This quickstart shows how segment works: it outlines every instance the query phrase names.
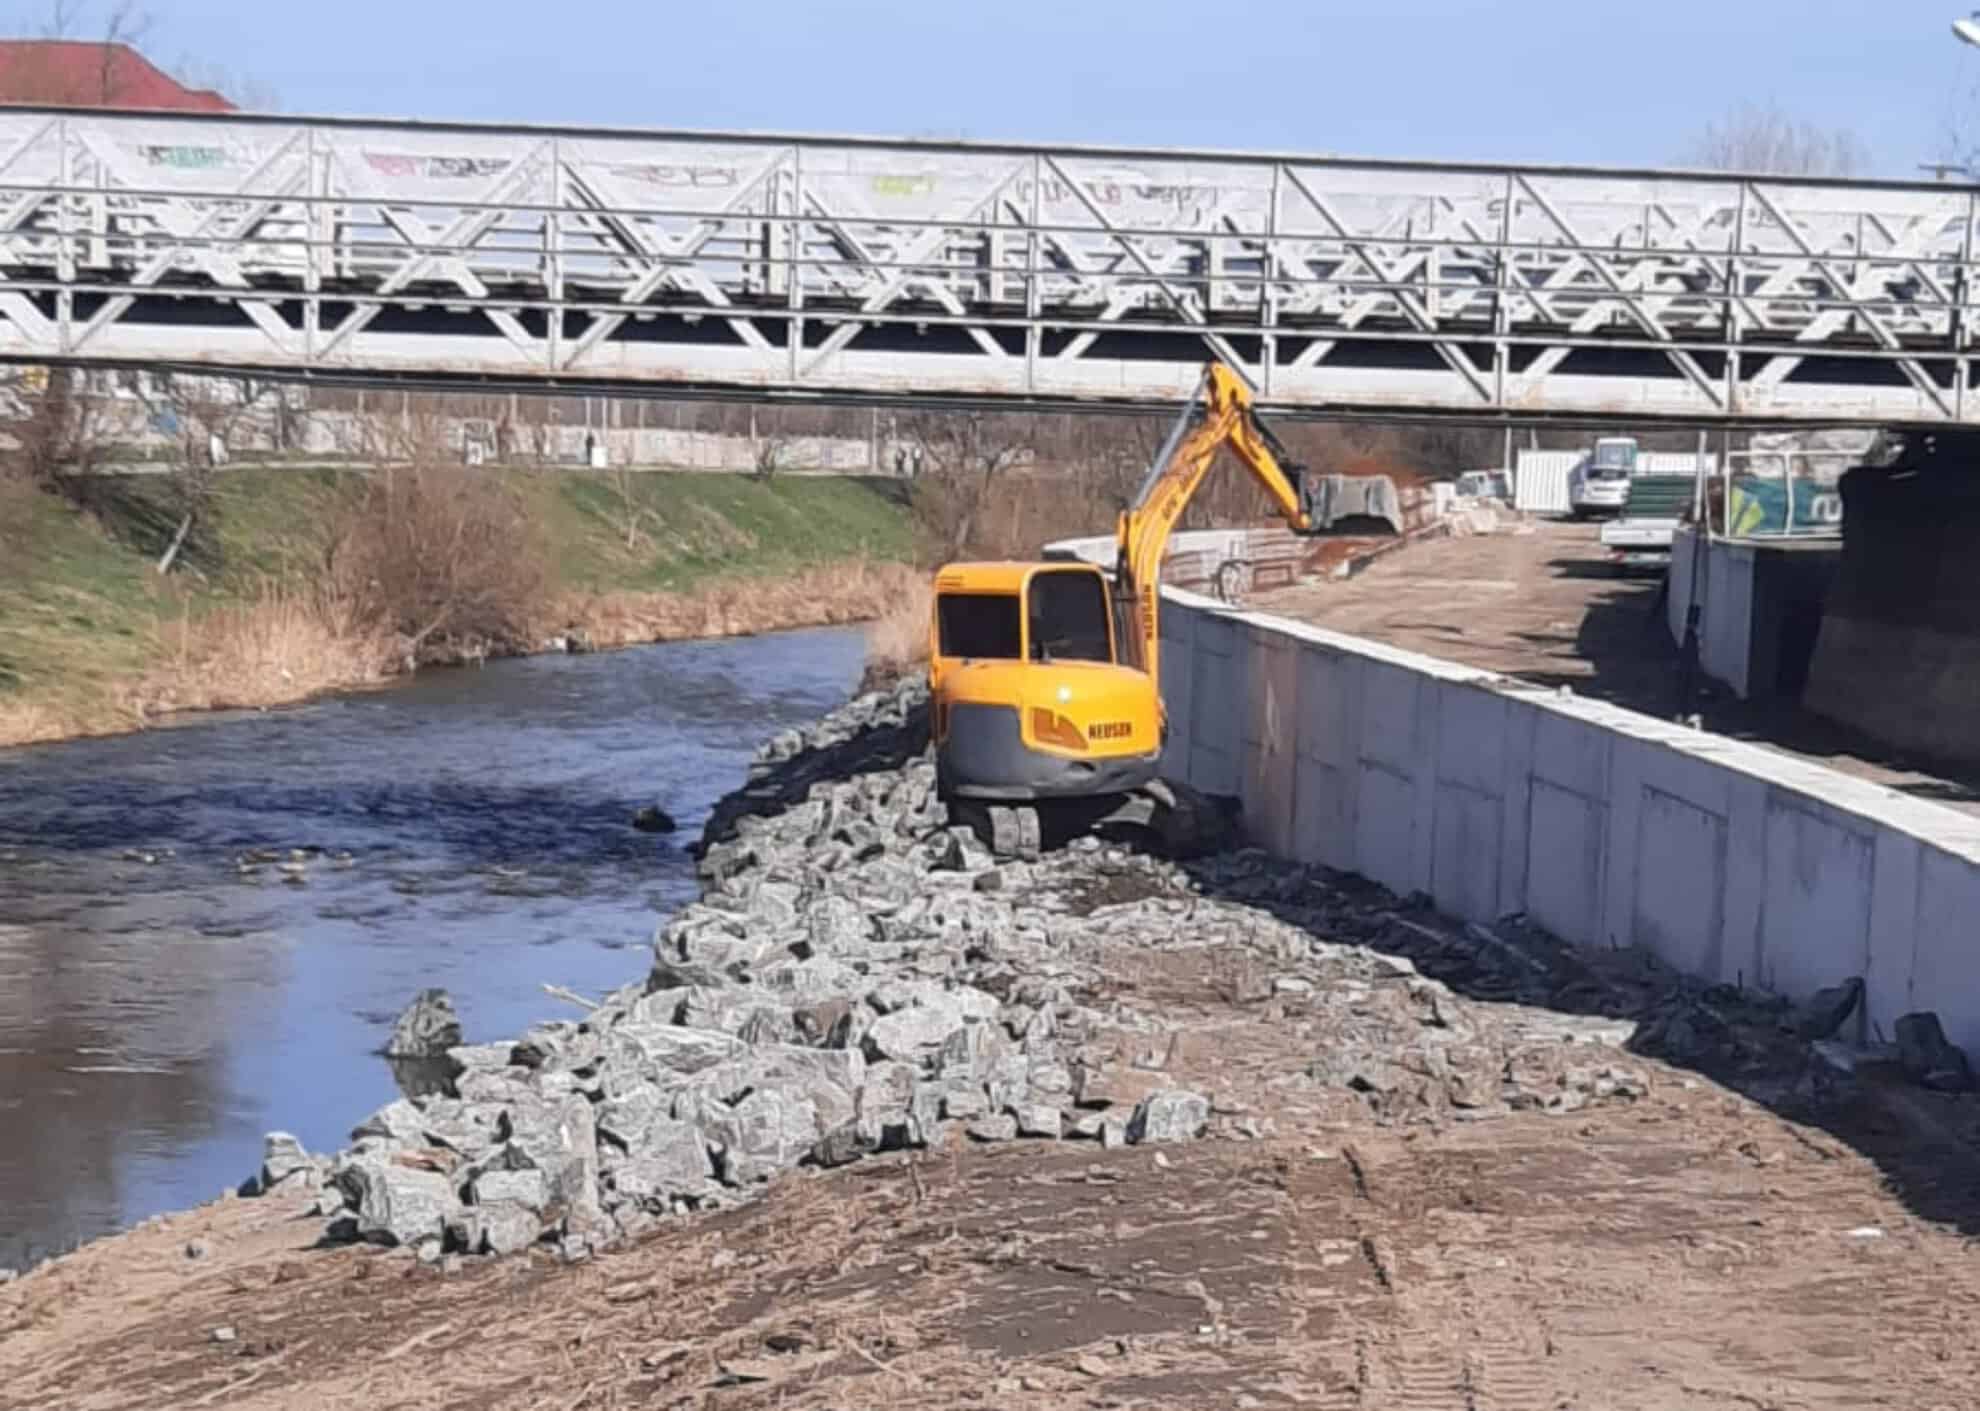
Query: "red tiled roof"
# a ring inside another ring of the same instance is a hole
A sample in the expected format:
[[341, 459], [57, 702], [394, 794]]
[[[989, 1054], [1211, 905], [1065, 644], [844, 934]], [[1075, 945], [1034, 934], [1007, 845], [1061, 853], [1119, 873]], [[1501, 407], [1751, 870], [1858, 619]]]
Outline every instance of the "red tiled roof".
[[0, 41], [0, 103], [215, 112], [232, 112], [234, 105], [215, 91], [187, 89], [127, 45], [65, 40]]

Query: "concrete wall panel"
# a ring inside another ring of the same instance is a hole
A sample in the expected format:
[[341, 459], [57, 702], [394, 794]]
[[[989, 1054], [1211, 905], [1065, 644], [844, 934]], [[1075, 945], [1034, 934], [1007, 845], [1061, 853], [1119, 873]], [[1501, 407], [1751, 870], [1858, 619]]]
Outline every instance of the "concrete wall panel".
[[1646, 785], [1637, 806], [1641, 821], [1635, 832], [1635, 874], [1633, 919], [1629, 937], [1684, 970], [1710, 976], [1718, 973], [1722, 941], [1726, 819], [1676, 795]]
[[1360, 758], [1380, 764], [1405, 777], [1413, 777], [1423, 761], [1418, 718], [1419, 690], [1434, 690], [1433, 686], [1406, 668], [1386, 663], [1365, 663], [1360, 673], [1362, 692], [1362, 727], [1360, 737]]
[[1500, 906], [1500, 855], [1501, 801], [1498, 796], [1451, 783], [1439, 784], [1433, 822], [1435, 845], [1430, 892], [1440, 909], [1454, 915], [1494, 919], [1505, 909]]
[[1437, 709], [1436, 720], [1437, 736], [1436, 761], [1438, 781], [1496, 796], [1503, 789], [1505, 760], [1510, 744], [1508, 726], [1511, 703], [1506, 697], [1483, 690], [1434, 690], [1429, 694]]
[[1347, 871], [1355, 870], [1356, 804], [1359, 767], [1344, 769], [1304, 756], [1296, 762], [1298, 776], [1295, 792], [1294, 836], [1289, 856], [1301, 862]]
[[1867, 972], [1870, 946], [1873, 834], [1824, 808], [1812, 808], [1792, 795], [1776, 794], [1766, 822], [1764, 874], [1765, 907], [1761, 921], [1761, 965], [1753, 979], [1762, 987], [1784, 993], [1806, 993]]
[[1359, 766], [1353, 870], [1403, 896], [1419, 890], [1416, 862], [1416, 790], [1413, 778], [1371, 761]]
[[1895, 1018], [1914, 1009], [1937, 1011], [1950, 1038], [1980, 1058], [1980, 950], [1974, 939], [1976, 918], [1980, 918], [1980, 869], [1966, 859], [1928, 845], [1921, 854], [1917, 876], [1917, 927], [1910, 937], [1877, 938], [1880, 943], [1911, 942], [1913, 975], [1908, 1002], [1877, 1014], [1884, 1038], [1893, 1037]]
[[1302, 757], [1322, 761], [1338, 769], [1348, 767], [1358, 759], [1360, 735], [1359, 721], [1364, 697], [1360, 682], [1361, 663], [1340, 653], [1309, 646], [1298, 651], [1300, 714], [1298, 748]]
[[[1931, 918], [1921, 913], [1925, 876], [1930, 875], [1923, 868], [1924, 855], [1936, 851], [1915, 838], [1890, 830], [1880, 830], [1876, 838], [1870, 929], [1871, 943], [1864, 1002], [1851, 1024], [1851, 1037], [1862, 1040], [1881, 1032], [1887, 1039], [1893, 1034], [1896, 1019], [1918, 1007], [1916, 986], [1920, 928]], [[1955, 859], [1949, 873], [1956, 887], [1960, 869]]]
[[1242, 743], [1241, 719], [1246, 685], [1235, 676], [1240, 641], [1237, 624], [1219, 615], [1201, 614], [1195, 624], [1193, 650], [1195, 658], [1191, 692], [1191, 740], [1189, 784], [1214, 794], [1236, 794], [1239, 790], [1239, 753]]
[[1565, 791], [1592, 798], [1606, 797], [1609, 754], [1614, 735], [1596, 722], [1552, 711], [1537, 710], [1533, 729], [1532, 776]]
[[1245, 634], [1248, 665], [1241, 790], [1247, 826], [1257, 843], [1284, 857], [1293, 854], [1299, 718], [1298, 690], [1300, 675], [1296, 644], [1262, 629], [1248, 628]]
[[1605, 801], [1538, 780], [1531, 787], [1528, 834], [1529, 844], [1525, 908], [1533, 919], [1551, 933], [1565, 937], [1592, 937], [1600, 934], [1602, 911], [1601, 881], [1606, 811]]

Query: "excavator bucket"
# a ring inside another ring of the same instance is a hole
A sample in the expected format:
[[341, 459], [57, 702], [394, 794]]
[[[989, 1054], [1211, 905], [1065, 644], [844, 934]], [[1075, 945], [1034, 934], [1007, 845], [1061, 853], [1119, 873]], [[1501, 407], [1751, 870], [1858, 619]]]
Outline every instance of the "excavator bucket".
[[1365, 537], [1404, 534], [1404, 523], [1399, 494], [1393, 480], [1387, 476], [1310, 475], [1302, 473], [1298, 480], [1302, 507], [1311, 522], [1305, 533], [1314, 536], [1335, 535]]

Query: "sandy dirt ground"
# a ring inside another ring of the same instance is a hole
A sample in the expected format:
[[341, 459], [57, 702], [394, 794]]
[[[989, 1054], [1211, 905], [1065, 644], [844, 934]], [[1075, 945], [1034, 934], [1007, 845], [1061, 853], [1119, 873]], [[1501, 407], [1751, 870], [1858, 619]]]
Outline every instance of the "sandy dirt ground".
[[[1643, 1096], [1561, 1112], [1387, 1126], [1342, 1094], [1290, 1081], [1327, 1041], [1300, 1003], [1255, 994], [1211, 951], [1122, 953], [1112, 959], [1121, 993], [1164, 1014], [1176, 1038], [1157, 1083], [1188, 1083], [1216, 1100], [1210, 1137], [1194, 1144], [1107, 1150], [1076, 1142], [954, 1147], [784, 1178], [753, 1206], [674, 1221], [639, 1244], [572, 1266], [547, 1255], [424, 1266], [406, 1252], [313, 1248], [319, 1227], [292, 1197], [223, 1201], [91, 1246], [0, 1289], [0, 1406], [28, 1408], [492, 1408], [1067, 1407], [1340, 1407], [1443, 1411], [1860, 1411], [1861, 1407], [1969, 1409], [1980, 1386], [1980, 1347], [1970, 1335], [1980, 1270], [1965, 1233], [1980, 1225], [1975, 1102], [1866, 1083], [1799, 1123], [1696, 1072], [1618, 1053], [1645, 1081]], [[1729, 1080], [1761, 1096], [1794, 1088], [1797, 1045], [1758, 1033], [1746, 1051], [1775, 1057]], [[1481, 1022], [1537, 1022], [1481, 998], [1467, 1001]]]
[[1421, 542], [1377, 560], [1352, 579], [1315, 581], [1256, 592], [1245, 606], [1393, 644], [1402, 648], [1594, 697], [1662, 718], [1697, 712], [1708, 729], [1810, 759], [1904, 792], [1980, 813], [1980, 780], [1891, 755], [1874, 743], [1789, 705], [1767, 708], [1742, 702], [1701, 677], [1690, 700], [1680, 696], [1679, 656], [1665, 625], [1657, 573], [1619, 572], [1603, 556], [1597, 523], [1534, 519], [1522, 525], [1508, 520], [1500, 532]]

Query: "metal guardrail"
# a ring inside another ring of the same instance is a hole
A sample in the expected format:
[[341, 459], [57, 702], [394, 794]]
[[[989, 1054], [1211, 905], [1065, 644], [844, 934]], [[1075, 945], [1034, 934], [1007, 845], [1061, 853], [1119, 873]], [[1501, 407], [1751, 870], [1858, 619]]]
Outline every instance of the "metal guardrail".
[[1239, 368], [1272, 410], [1761, 422], [1947, 423], [1972, 420], [1975, 193], [1946, 185], [1767, 180], [1696, 173], [1357, 161], [1302, 156], [230, 116], [144, 115], [0, 109], [0, 357], [17, 362], [205, 366], [309, 376], [865, 399], [1140, 405], [1184, 397], [1206, 356]]

